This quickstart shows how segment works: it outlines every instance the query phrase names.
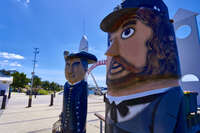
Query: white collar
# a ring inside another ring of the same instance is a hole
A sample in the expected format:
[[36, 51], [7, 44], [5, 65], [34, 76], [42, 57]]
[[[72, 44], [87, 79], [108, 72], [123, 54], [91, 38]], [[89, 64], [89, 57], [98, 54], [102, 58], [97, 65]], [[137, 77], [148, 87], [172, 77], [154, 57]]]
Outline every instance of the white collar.
[[119, 104], [121, 102], [125, 100], [128, 100], [137, 98], [146, 96], [156, 94], [162, 93], [168, 90], [169, 89], [171, 88], [160, 88], [162, 89], [158, 89], [142, 92], [138, 93], [125, 96], [117, 96], [119, 97], [108, 95], [106, 92], [106, 97], [109, 101], [111, 104], [114, 100], [115, 104]]
[[69, 82], [67, 83], [72, 86], [73, 86], [81, 82], [83, 80], [76, 82], [73, 84]]

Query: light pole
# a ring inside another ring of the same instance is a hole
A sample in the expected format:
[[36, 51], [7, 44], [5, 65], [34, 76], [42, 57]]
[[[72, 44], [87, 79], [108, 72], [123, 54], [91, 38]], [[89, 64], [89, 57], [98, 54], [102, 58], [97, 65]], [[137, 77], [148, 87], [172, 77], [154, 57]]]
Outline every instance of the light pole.
[[31, 74], [32, 74], [31, 86], [31, 90], [29, 96], [28, 107], [31, 107], [32, 101], [32, 97], [33, 85], [34, 79], [35, 69], [35, 65], [37, 61], [36, 60], [36, 56], [39, 52], [39, 48], [34, 48], [34, 53], [33, 51], [34, 55], [34, 57], [33, 64], [34, 62], [33, 66], [33, 70]]

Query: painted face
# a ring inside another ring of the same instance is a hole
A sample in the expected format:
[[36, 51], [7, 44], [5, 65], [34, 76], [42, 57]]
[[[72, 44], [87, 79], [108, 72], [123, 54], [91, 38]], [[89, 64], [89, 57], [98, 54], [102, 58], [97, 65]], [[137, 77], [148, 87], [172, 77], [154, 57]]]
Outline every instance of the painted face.
[[152, 32], [151, 28], [147, 26], [137, 19], [131, 18], [124, 21], [115, 32], [110, 33], [110, 45], [108, 49], [105, 54], [107, 55], [107, 82], [108, 88], [115, 89], [120, 89], [126, 87], [130, 85], [130, 83], [124, 84], [121, 79], [126, 79], [126, 80], [131, 82], [131, 79], [134, 74], [141, 72], [146, 64], [147, 49], [146, 45], [146, 41], [152, 36]]
[[80, 58], [74, 58], [66, 60], [65, 72], [65, 76], [68, 81], [72, 84], [73, 84], [79, 81], [83, 80], [86, 72], [81, 62]]

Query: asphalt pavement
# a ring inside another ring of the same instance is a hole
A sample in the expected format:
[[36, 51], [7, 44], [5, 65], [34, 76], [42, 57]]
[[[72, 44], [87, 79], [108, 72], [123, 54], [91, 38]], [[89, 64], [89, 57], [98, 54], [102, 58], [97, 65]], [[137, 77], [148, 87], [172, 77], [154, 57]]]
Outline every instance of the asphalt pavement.
[[[54, 99], [54, 104], [53, 106], [49, 106], [50, 102], [50, 95], [42, 96], [37, 96], [36, 98], [32, 97], [32, 107], [28, 108], [27, 109], [28, 101], [28, 96], [23, 93], [12, 93], [11, 98], [8, 102], [5, 110], [1, 110], [0, 121], [0, 133], [51, 133], [52, 131], [52, 126], [59, 118], [59, 114], [61, 113], [62, 107], [62, 102], [63, 98], [62, 95], [57, 95]], [[88, 105], [87, 126], [87, 133], [99, 133], [100, 131], [100, 122], [98, 118], [94, 115], [94, 113], [98, 113], [104, 116], [104, 109], [105, 109], [103, 100], [103, 96], [101, 96], [89, 95], [88, 100]]]

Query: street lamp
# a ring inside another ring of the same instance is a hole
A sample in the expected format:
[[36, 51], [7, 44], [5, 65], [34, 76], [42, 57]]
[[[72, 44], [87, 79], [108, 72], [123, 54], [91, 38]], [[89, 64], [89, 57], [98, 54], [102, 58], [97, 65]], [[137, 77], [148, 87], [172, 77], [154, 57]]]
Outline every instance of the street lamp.
[[39, 50], [38, 52], [39, 48], [34, 48], [34, 57], [33, 64], [34, 62], [33, 67], [33, 72], [31, 73], [32, 77], [31, 86], [31, 90], [29, 95], [28, 106], [29, 107], [31, 107], [32, 101], [32, 95], [33, 89], [34, 77], [35, 71], [34, 73], [35, 69], [35, 65], [37, 61], [36, 60], [36, 56], [39, 52]]

